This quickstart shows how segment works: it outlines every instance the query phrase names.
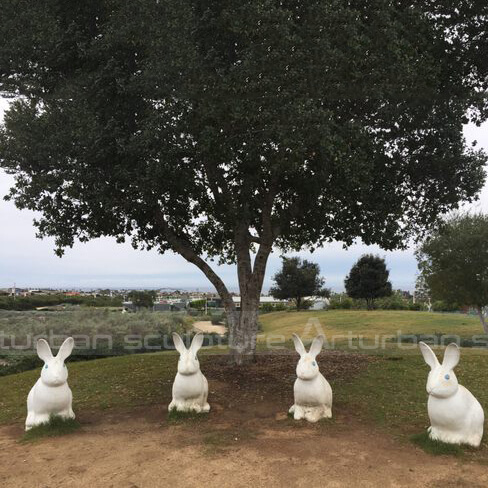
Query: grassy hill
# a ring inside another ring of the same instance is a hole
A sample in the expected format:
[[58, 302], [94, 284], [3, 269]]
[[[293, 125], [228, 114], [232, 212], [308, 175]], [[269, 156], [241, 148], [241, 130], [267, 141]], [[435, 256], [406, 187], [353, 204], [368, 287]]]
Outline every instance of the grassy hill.
[[378, 310], [374, 311], [358, 310], [326, 310], [322, 311], [284, 312], [279, 312], [262, 315], [260, 319], [264, 334], [281, 334], [289, 337], [293, 332], [312, 338], [316, 333], [316, 326], [320, 325], [327, 337], [336, 335], [343, 336], [351, 332], [353, 336], [362, 336], [366, 339], [371, 340], [378, 334], [396, 336], [398, 332], [405, 334], [430, 334], [434, 333], [455, 334], [462, 336], [469, 336], [483, 333], [478, 317], [463, 314], [449, 313], [435, 313], [411, 311], [392, 311]]
[[[340, 409], [405, 438], [428, 427], [425, 386], [428, 370], [417, 348], [408, 349], [389, 348], [385, 353], [375, 350], [358, 351], [375, 357], [357, 374], [332, 378], [335, 410]], [[74, 395], [74, 410], [79, 412], [112, 411], [146, 405], [167, 404], [171, 398], [171, 387], [176, 369], [177, 355], [173, 353], [158, 353], [117, 357], [69, 364], [69, 383]], [[310, 319], [317, 318], [326, 333], [339, 334], [351, 330], [370, 339], [376, 334], [395, 334], [399, 328], [404, 333], [458, 332], [463, 335], [478, 333], [480, 328], [475, 318], [461, 315], [379, 311], [374, 312], [352, 311], [333, 311], [327, 312], [274, 313], [262, 316], [261, 320], [265, 333], [281, 334], [289, 338], [292, 332], [302, 333]], [[0, 424], [24, 421], [26, 410], [25, 403], [28, 391], [37, 379], [40, 371], [35, 370], [0, 378]], [[456, 370], [459, 381], [473, 392], [484, 406], [488, 409], [488, 389], [486, 385], [486, 373], [488, 369], [488, 351], [479, 349], [463, 349], [460, 364]], [[225, 359], [214, 356], [215, 351], [202, 350], [200, 354], [202, 371], [209, 372], [210, 392], [218, 371], [226, 368]], [[289, 374], [283, 376], [282, 370], [270, 371], [281, 381], [280, 385], [291, 394], [293, 381], [293, 369], [297, 358], [293, 354], [290, 358]], [[323, 373], [328, 377], [327, 350], [319, 358]], [[488, 461], [488, 444], [485, 440], [482, 452]], [[271, 359], [264, 368], [264, 373], [275, 366]], [[245, 378], [246, 372], [242, 370], [242, 380], [252, 384], [253, 378]], [[348, 354], [344, 353], [343, 361], [348, 362]], [[261, 387], [267, 376], [259, 380]], [[316, 335], [313, 328], [308, 335]], [[223, 378], [224, 382], [237, 380]], [[289, 407], [285, 403], [281, 408]], [[218, 361], [218, 368], [213, 367]]]

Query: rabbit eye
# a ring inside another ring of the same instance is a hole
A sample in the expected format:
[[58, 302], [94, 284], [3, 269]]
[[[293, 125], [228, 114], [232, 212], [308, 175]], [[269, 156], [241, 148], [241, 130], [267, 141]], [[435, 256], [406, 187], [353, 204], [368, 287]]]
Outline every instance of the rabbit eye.
[[449, 380], [450, 379], [450, 375], [448, 374], [446, 374], [445, 377], [446, 380]]
[[316, 366], [316, 362], [314, 360], [312, 363], [313, 366]]
[[47, 364], [44, 366], [46, 370], [47, 368], [48, 370], [48, 365]]

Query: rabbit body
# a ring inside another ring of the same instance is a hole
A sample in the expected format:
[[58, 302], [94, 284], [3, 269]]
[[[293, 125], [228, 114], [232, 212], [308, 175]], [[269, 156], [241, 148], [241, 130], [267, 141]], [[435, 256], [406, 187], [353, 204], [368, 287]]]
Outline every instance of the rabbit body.
[[484, 412], [479, 402], [470, 391], [460, 384], [458, 390], [453, 396], [446, 398], [440, 398], [430, 395], [428, 401], [428, 412], [431, 425], [429, 429], [430, 437], [434, 440], [455, 444], [467, 444], [476, 447], [480, 445], [483, 436], [484, 416]]
[[207, 412], [210, 410], [210, 406], [207, 402], [208, 392], [208, 382], [204, 375], [199, 370], [198, 372], [190, 375], [183, 375], [177, 372], [172, 389], [173, 399], [168, 408], [186, 412], [190, 411], [201, 412]]
[[330, 385], [320, 372], [313, 380], [304, 380], [297, 378], [294, 384], [294, 404], [288, 412], [293, 413], [295, 420], [305, 419], [311, 422], [316, 422], [322, 418], [332, 418], [332, 390]]
[[460, 360], [460, 351], [457, 345], [453, 343], [447, 346], [442, 364], [437, 359], [436, 355], [429, 346], [421, 341], [420, 348], [426, 362], [431, 368], [427, 381], [428, 403], [428, 413], [431, 425], [428, 430], [431, 439], [453, 444], [466, 444], [476, 447], [480, 445], [483, 436], [484, 418], [484, 412], [479, 402], [470, 391], [458, 383], [456, 376], [453, 370]]
[[74, 340], [68, 337], [61, 347], [56, 357], [53, 356], [49, 345], [44, 339], [40, 339], [37, 344], [37, 351], [39, 356], [45, 363], [41, 371], [40, 377], [30, 391], [27, 400], [27, 416], [25, 425], [25, 429], [28, 430], [35, 426], [48, 422], [50, 417], [53, 415], [65, 418], [76, 418], [72, 408], [72, 392], [67, 383], [68, 375], [67, 367], [64, 362], [66, 358], [70, 355], [74, 345]]
[[294, 405], [289, 409], [289, 413], [293, 414], [295, 420], [305, 419], [311, 422], [316, 422], [323, 418], [332, 418], [332, 390], [329, 384], [325, 378], [319, 371], [318, 365], [315, 358], [319, 354], [323, 344], [323, 337], [319, 336], [314, 339], [308, 353], [306, 351], [299, 337], [295, 333], [293, 336], [296, 351], [300, 354], [300, 359], [296, 368], [297, 378], [294, 384]]
[[66, 418], [76, 418], [72, 408], [72, 393], [67, 383], [54, 387], [49, 386], [43, 383], [40, 377], [30, 391], [27, 400], [27, 407], [28, 413], [26, 421], [26, 431], [34, 426], [48, 422], [51, 415], [57, 415]]

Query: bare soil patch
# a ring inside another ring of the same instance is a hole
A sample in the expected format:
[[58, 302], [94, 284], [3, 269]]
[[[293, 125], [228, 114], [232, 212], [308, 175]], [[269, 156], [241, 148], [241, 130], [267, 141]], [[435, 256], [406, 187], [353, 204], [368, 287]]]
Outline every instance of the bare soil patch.
[[[258, 355], [257, 362], [245, 368], [229, 367], [226, 357], [202, 358], [202, 369], [209, 380], [211, 413], [195, 420], [168, 422], [166, 408], [170, 393], [163, 391], [161, 404], [125, 410], [89, 412], [78, 412], [83, 428], [74, 435], [42, 440], [32, 444], [21, 444], [22, 424], [0, 428], [0, 486], [33, 488], [78, 487], [102, 488], [207, 487], [246, 487], [250, 486], [285, 487], [380, 487], [446, 487], [455, 486], [484, 487], [488, 485], [488, 469], [484, 466], [448, 457], [434, 457], [409, 444], [400, 442], [361, 420], [357, 414], [336, 406], [333, 420], [313, 425], [288, 419], [286, 413], [293, 400], [292, 387], [297, 356], [291, 355]], [[365, 356], [333, 352], [320, 359], [321, 371], [330, 379], [347, 379], [366, 368], [371, 359]]]
[[211, 321], [198, 321], [193, 323], [193, 328], [197, 331], [199, 331], [205, 333], [213, 333], [221, 335], [225, 335], [227, 329], [225, 326], [221, 325], [213, 325]]

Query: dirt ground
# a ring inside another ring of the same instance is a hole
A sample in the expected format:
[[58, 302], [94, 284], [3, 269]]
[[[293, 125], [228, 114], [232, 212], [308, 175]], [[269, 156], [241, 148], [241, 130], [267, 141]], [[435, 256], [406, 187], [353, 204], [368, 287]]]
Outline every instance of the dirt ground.
[[[168, 421], [166, 410], [168, 392], [163, 392], [161, 405], [139, 407], [126, 411], [78, 412], [83, 428], [70, 436], [40, 440], [28, 444], [20, 443], [22, 425], [0, 427], [0, 486], [11, 488], [23, 487], [34, 488], [74, 487], [95, 488], [212, 487], [352, 487], [488, 487], [488, 470], [486, 466], [449, 457], [434, 457], [407, 443], [400, 442], [363, 421], [354, 413], [339, 408], [334, 411], [334, 421], [312, 425], [287, 419], [286, 412], [293, 400], [289, 385], [293, 381], [296, 358], [292, 356], [262, 356], [251, 369], [246, 371], [226, 366], [223, 360], [212, 360], [213, 368], [201, 366], [210, 383], [209, 399], [212, 409], [208, 416], [195, 420]], [[365, 367], [369, 359], [360, 356], [344, 361], [340, 353], [332, 355], [328, 352], [326, 360], [321, 360], [321, 369], [326, 371], [329, 378], [351, 375]], [[275, 366], [270, 374], [269, 362]]]
[[193, 329], [200, 332], [207, 333], [213, 333], [221, 335], [225, 335], [227, 329], [225, 326], [221, 325], [213, 325], [211, 321], [198, 321], [193, 323]]

